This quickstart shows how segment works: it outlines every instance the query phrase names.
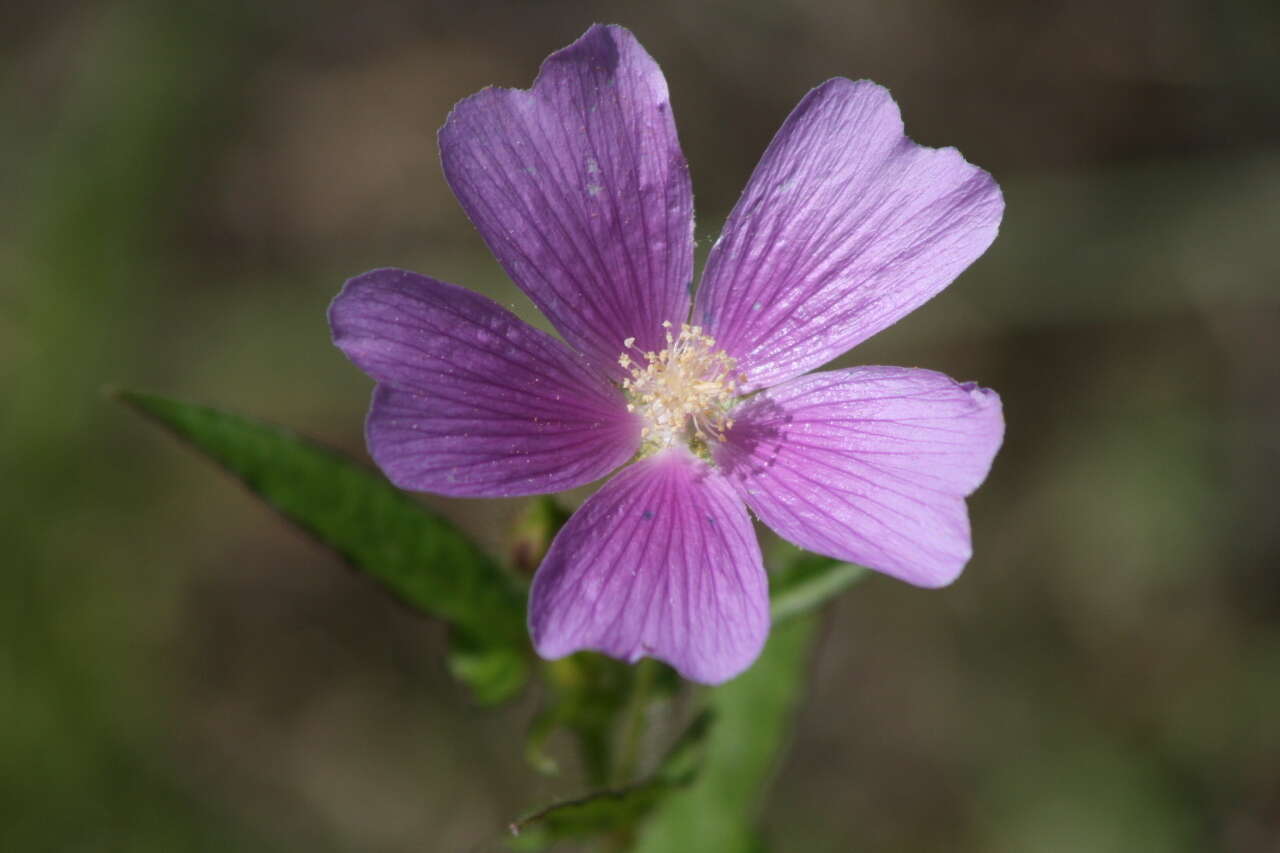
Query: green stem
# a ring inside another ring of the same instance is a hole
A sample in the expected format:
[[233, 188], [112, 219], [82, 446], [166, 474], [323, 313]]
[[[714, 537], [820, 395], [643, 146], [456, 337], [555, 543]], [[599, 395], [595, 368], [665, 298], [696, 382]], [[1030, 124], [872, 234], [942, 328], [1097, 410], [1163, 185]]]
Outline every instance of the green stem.
[[622, 786], [633, 782], [639, 755], [641, 742], [646, 728], [649, 697], [657, 672], [657, 664], [651, 659], [645, 658], [637, 664], [623, 723], [621, 747], [612, 780], [614, 787]]

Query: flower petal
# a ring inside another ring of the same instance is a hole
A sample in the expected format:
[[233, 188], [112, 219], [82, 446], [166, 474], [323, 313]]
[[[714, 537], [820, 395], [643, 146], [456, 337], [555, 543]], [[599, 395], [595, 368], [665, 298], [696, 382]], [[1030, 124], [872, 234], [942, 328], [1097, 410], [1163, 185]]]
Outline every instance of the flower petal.
[[639, 445], [639, 425], [619, 391], [560, 341], [528, 325], [488, 299], [470, 291], [403, 270], [380, 269], [350, 280], [331, 306], [329, 316], [335, 342], [354, 363], [379, 382], [365, 429], [370, 453], [389, 479], [401, 488], [464, 497], [516, 496], [560, 491], [596, 480], [628, 460]]
[[538, 654], [552, 659], [590, 648], [631, 663], [646, 655], [667, 661], [689, 680], [712, 684], [728, 680], [750, 665], [760, 653], [769, 628], [767, 581], [757, 540], [745, 508], [725, 479], [681, 448], [659, 453], [622, 471], [584, 504], [558, 534], [534, 580], [530, 601], [529, 626]]
[[767, 387], [819, 366], [893, 323], [940, 291], [986, 250], [995, 237], [1004, 207], [999, 188], [989, 174], [969, 164], [954, 148], [932, 149], [913, 144], [904, 134], [899, 110], [886, 89], [870, 82], [833, 79], [810, 91], [787, 119], [763, 156], [709, 257], [694, 316], [749, 376], [748, 389]]
[[983, 480], [1002, 441], [1004, 424], [997, 393], [926, 370], [890, 367], [862, 367], [809, 375], [762, 392], [744, 403], [735, 413], [735, 424], [716, 451], [716, 462], [761, 520], [782, 536], [806, 549], [873, 568], [919, 586], [942, 586], [956, 578], [971, 555], [970, 529], [964, 500]]
[[641, 350], [661, 350], [663, 320], [681, 324], [688, 314], [693, 242], [692, 195], [687, 165], [677, 139], [666, 83], [659, 67], [625, 28], [595, 25], [575, 43], [549, 56], [531, 90], [488, 88], [456, 105], [439, 135], [445, 175], [466, 212], [512, 278], [528, 294], [569, 343], [591, 358], [600, 370], [621, 377], [616, 360], [632, 336]]

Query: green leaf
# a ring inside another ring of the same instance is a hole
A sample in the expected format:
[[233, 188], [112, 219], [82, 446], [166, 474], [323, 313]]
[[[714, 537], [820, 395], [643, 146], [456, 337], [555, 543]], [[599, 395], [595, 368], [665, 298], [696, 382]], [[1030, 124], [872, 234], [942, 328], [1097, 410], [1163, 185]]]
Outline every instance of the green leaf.
[[775, 627], [759, 660], [740, 677], [708, 692], [708, 703], [717, 723], [706, 738], [704, 763], [692, 786], [671, 796], [643, 828], [636, 850], [640, 853], [669, 853], [673, 851], [716, 851], [720, 853], [753, 853], [761, 848], [753, 828], [763, 795], [789, 733], [806, 675], [806, 663], [815, 629], [815, 617], [793, 619]]
[[867, 568], [802, 551], [785, 569], [774, 573], [771, 583], [771, 609], [772, 621], [775, 626], [796, 616], [817, 608], [869, 574]]
[[697, 776], [703, 761], [705, 743], [711, 729], [712, 713], [704, 710], [689, 726], [669, 751], [653, 775], [642, 782], [616, 790], [599, 791], [579, 799], [557, 803], [525, 816], [509, 825], [513, 838], [508, 842], [513, 849], [537, 851], [561, 840], [608, 834], [626, 833], [660, 804], [667, 796], [688, 786]]
[[336, 452], [279, 427], [205, 407], [132, 391], [117, 391], [116, 398], [164, 426], [240, 479], [248, 488], [290, 520], [344, 557], [352, 566], [378, 580], [398, 598], [422, 612], [450, 623], [456, 629], [451, 671], [473, 688], [480, 701], [497, 701], [516, 692], [526, 678], [527, 640], [524, 623], [524, 592], [501, 569], [448, 522], [431, 514], [376, 473]]
[[521, 643], [495, 642], [488, 638], [478, 638], [461, 629], [455, 629], [451, 637], [450, 649], [447, 660], [449, 670], [454, 677], [471, 688], [476, 701], [484, 705], [498, 704], [514, 696], [529, 678], [529, 655]]

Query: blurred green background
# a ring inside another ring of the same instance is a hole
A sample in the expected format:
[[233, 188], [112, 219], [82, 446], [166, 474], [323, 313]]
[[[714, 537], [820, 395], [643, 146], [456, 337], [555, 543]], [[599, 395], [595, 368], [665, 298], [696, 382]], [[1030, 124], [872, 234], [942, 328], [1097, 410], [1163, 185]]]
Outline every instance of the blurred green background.
[[[443, 669], [443, 628], [418, 619], [257, 504], [225, 475], [101, 395], [109, 382], [153, 390], [267, 417], [364, 456], [360, 430], [370, 384], [330, 346], [323, 311], [345, 278], [375, 266], [400, 265], [481, 290], [533, 317], [456, 206], [440, 174], [433, 135], [453, 102], [488, 84], [529, 85], [541, 59], [599, 19], [629, 25], [665, 69], [698, 200], [700, 247], [707, 247], [772, 133], [805, 90], [830, 76], [870, 77], [891, 87], [918, 142], [956, 146], [999, 179], [1009, 204], [1001, 238], [954, 287], [844, 361], [929, 366], [1001, 391], [1009, 437], [988, 483], [971, 501], [977, 556], [953, 588], [930, 593], [875, 577], [831, 607], [813, 668], [813, 685], [763, 819], [778, 851], [1276, 851], [1280, 845], [1280, 149], [1280, 5], [1268, 0], [1095, 0], [1027, 4], [1011, 0], [523, 2], [154, 2], [7, 4], [0, 11], [0, 741], [0, 850], [489, 851], [522, 808], [579, 791], [575, 779], [538, 777], [519, 757], [536, 694], [502, 711], [478, 711]], [[428, 501], [495, 549], [520, 502]]]

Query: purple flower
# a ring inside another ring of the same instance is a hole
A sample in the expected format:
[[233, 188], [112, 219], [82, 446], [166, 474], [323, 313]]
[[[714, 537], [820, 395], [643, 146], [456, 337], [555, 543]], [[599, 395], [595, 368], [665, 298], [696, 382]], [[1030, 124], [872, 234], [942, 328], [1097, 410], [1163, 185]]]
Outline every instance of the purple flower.
[[1001, 406], [996, 393], [922, 368], [862, 367], [806, 374], [898, 320], [944, 288], [991, 245], [1004, 205], [996, 182], [954, 150], [920, 147], [906, 138], [898, 109], [886, 89], [867, 81], [830, 80], [806, 94], [772, 141], [710, 253], [701, 285], [693, 296], [693, 195], [659, 67], [625, 28], [596, 25], [575, 43], [547, 58], [532, 90], [486, 89], [456, 105], [438, 137], [445, 175], [462, 206], [507, 272], [559, 331], [563, 341], [533, 328], [481, 295], [415, 273], [382, 268], [349, 281], [329, 312], [335, 343], [377, 382], [366, 430], [369, 452], [400, 488], [468, 498], [531, 495], [579, 487], [631, 462], [583, 505], [556, 537], [532, 585], [528, 624], [537, 652], [548, 659], [591, 648], [631, 662], [648, 655], [668, 662], [690, 680], [716, 684], [741, 672], [757, 657], [770, 627], [767, 581], [749, 512], [801, 548], [865, 565], [919, 586], [940, 587], [957, 577], [972, 552], [965, 498], [982, 482], [1003, 437]]

